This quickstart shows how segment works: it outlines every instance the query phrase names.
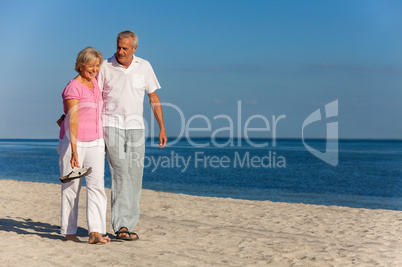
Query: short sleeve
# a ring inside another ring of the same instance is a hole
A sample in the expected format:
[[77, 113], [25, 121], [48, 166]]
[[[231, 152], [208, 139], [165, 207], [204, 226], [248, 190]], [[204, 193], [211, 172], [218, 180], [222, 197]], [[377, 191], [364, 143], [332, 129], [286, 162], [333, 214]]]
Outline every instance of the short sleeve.
[[62, 96], [63, 100], [70, 99], [80, 99], [82, 95], [82, 88], [80, 88], [73, 80], [69, 82], [65, 88], [62, 93]]
[[107, 61], [104, 61], [100, 68], [100, 69], [96, 77], [97, 82], [99, 86], [101, 92], [103, 91], [104, 81], [104, 70], [106, 62]]
[[156, 90], [161, 88], [156, 76], [150, 63], [148, 62], [146, 63], [148, 63], [146, 75], [145, 74], [146, 90], [147, 94], [153, 93]]

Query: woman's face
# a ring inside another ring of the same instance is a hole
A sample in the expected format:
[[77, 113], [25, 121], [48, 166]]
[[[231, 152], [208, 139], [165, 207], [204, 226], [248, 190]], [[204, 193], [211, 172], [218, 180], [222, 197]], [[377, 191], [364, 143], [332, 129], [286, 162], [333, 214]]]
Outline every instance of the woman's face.
[[80, 74], [82, 78], [89, 80], [94, 79], [96, 76], [100, 68], [100, 64], [101, 65], [98, 59], [96, 59], [89, 64], [82, 66]]

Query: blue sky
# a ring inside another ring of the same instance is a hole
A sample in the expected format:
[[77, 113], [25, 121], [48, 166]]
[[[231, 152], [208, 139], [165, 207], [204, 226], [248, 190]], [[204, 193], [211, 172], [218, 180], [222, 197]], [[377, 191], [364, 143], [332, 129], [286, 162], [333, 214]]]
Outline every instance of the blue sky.
[[[2, 95], [0, 102], [0, 138], [58, 138], [58, 128], [55, 122], [62, 112], [61, 93], [67, 82], [75, 77], [74, 65], [77, 52], [88, 46], [93, 46], [102, 52], [105, 58], [112, 56], [115, 50], [115, 37], [122, 30], [133, 30], [140, 37], [136, 55], [150, 61], [162, 87], [158, 94], [163, 102], [175, 105], [183, 112], [185, 124], [197, 113], [210, 121], [212, 130], [193, 131], [193, 135], [210, 135], [214, 130], [229, 126], [227, 119], [213, 119], [218, 115], [226, 115], [233, 119], [236, 134], [238, 127], [238, 101], [241, 101], [241, 130], [249, 117], [258, 114], [267, 118], [271, 127], [270, 131], [250, 132], [252, 136], [272, 138], [272, 116], [287, 115], [277, 125], [277, 137], [300, 137], [304, 120], [317, 109], [323, 110], [326, 104], [338, 100], [338, 115], [330, 121], [338, 121], [340, 138], [402, 138], [402, 104], [402, 7], [402, 1], [373, 1], [369, 0], [339, 1], [165, 1], [6, 1], [0, 0], [0, 51], [3, 62], [0, 66], [0, 88]], [[164, 106], [165, 120], [168, 135], [177, 136], [182, 128], [179, 113], [174, 108]], [[323, 120], [307, 126], [304, 133], [308, 137], [325, 137], [327, 120]], [[192, 120], [190, 127], [207, 127], [207, 121], [200, 116]], [[265, 127], [264, 120], [256, 118], [250, 122], [249, 127], [260, 128]], [[150, 124], [152, 116], [149, 111], [149, 105], [145, 103], [145, 120]], [[225, 135], [230, 131], [221, 131]]]

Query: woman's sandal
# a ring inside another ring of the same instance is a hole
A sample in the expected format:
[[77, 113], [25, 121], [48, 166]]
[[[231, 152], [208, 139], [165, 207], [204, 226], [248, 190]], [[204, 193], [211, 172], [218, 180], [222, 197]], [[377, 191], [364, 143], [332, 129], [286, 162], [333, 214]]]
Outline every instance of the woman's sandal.
[[91, 167], [87, 168], [75, 168], [67, 175], [59, 178], [62, 183], [66, 183], [71, 181], [75, 179], [81, 178], [91, 173], [92, 172], [92, 168]]

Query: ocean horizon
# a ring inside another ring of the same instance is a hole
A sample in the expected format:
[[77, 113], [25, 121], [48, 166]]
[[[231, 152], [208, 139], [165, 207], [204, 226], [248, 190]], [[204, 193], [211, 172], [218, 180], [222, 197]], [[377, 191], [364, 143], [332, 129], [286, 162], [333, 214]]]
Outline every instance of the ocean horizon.
[[[402, 210], [402, 140], [394, 139], [339, 139], [338, 152], [339, 164], [333, 166], [318, 158], [308, 151], [305, 144], [324, 154], [327, 140], [323, 139], [313, 138], [303, 140], [295, 138], [277, 138], [275, 147], [267, 138], [253, 138], [248, 140], [261, 147], [252, 146], [246, 139], [235, 138], [231, 144], [229, 138], [194, 137], [190, 140], [179, 138], [175, 144], [162, 149], [156, 146], [156, 138], [147, 138], [145, 158], [141, 161], [133, 157], [132, 164], [144, 164], [143, 188], [160, 191], [202, 196], [232, 198], [252, 200], [266, 200], [282, 202], [341, 206], [376, 209]], [[0, 179], [6, 179], [59, 184], [58, 156], [56, 150], [59, 139], [0, 139], [0, 164], [1, 170]], [[111, 182], [109, 166], [105, 163], [105, 186], [110, 188]], [[203, 147], [195, 147], [193, 143], [205, 145]], [[168, 140], [175, 140], [174, 136]], [[267, 141], [268, 145], [263, 146]]]

